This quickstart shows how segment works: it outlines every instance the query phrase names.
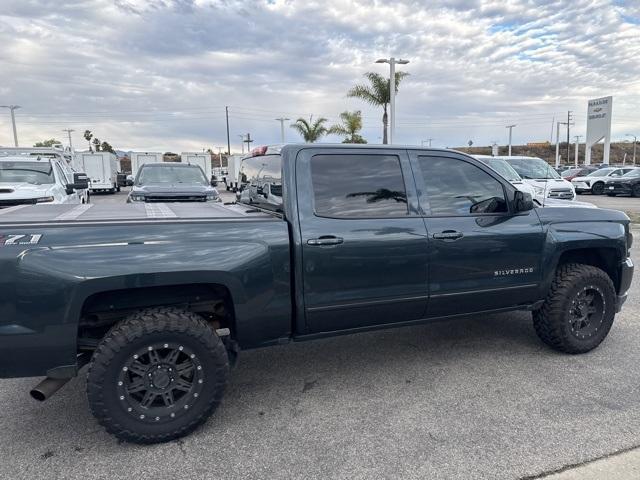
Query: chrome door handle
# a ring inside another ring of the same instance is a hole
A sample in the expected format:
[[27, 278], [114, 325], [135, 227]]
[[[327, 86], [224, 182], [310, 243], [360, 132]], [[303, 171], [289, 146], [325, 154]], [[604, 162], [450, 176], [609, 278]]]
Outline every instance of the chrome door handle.
[[463, 233], [462, 232], [452, 231], [444, 231], [440, 233], [434, 233], [433, 236], [434, 239], [449, 240], [456, 240], [463, 237]]
[[320, 236], [322, 237], [307, 240], [307, 244], [311, 246], [320, 246], [335, 245], [342, 244], [344, 240], [340, 237], [330, 236]]

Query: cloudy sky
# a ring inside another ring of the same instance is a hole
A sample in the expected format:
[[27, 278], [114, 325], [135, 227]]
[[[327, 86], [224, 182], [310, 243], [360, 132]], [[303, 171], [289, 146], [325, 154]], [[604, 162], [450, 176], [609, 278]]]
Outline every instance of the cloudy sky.
[[[587, 99], [613, 94], [613, 136], [622, 139], [626, 133], [640, 134], [640, 1], [575, 0], [569, 1], [395, 0], [390, 2], [355, 0], [76, 0], [0, 0], [0, 104], [19, 104], [22, 108], [16, 111], [19, 139], [24, 146], [51, 137], [66, 139], [62, 129], [72, 128], [74, 145], [83, 145], [82, 132], [87, 128], [119, 149], [185, 151], [226, 145], [225, 106], [229, 106], [232, 150], [240, 150], [239, 135], [250, 131], [256, 145], [280, 141], [280, 124], [274, 118], [325, 117], [334, 123], [342, 110], [363, 110], [364, 136], [370, 143], [381, 143], [381, 111], [345, 95], [367, 70], [388, 74], [388, 65], [373, 64], [376, 58], [394, 56], [411, 60], [397, 99], [397, 143], [416, 144], [433, 137], [433, 146], [460, 146], [471, 140], [477, 145], [506, 144], [508, 124], [515, 123], [514, 143], [550, 140], [553, 119], [566, 118], [567, 110], [574, 110], [576, 124], [571, 133], [584, 135]], [[8, 112], [0, 109], [0, 146], [13, 144]], [[286, 141], [299, 141], [295, 132], [287, 126]]]

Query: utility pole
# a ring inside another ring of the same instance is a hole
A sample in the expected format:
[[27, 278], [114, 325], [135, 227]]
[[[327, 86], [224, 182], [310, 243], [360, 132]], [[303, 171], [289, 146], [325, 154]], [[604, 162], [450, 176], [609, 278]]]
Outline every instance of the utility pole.
[[633, 142], [633, 164], [635, 167], [636, 163], [636, 153], [637, 135], [627, 134], [625, 136], [633, 137], [634, 141]]
[[560, 125], [561, 125], [565, 124], [562, 122], [557, 122], [556, 127], [556, 145], [555, 162], [555, 166], [557, 169], [560, 165], [560, 158], [559, 149], [560, 145], [559, 138]]
[[244, 147], [245, 135], [243, 134], [238, 134], [238, 135], [241, 139], [241, 153], [244, 154]]
[[395, 81], [395, 64], [408, 64], [410, 60], [396, 59], [392, 57], [388, 59], [379, 59], [374, 63], [388, 63], [390, 66], [390, 75], [389, 86], [390, 98], [389, 107], [390, 119], [389, 126], [390, 124], [389, 137], [389, 144], [393, 144], [393, 141], [395, 133], [395, 98], [396, 94]]
[[579, 139], [583, 136], [581, 135], [577, 135], [573, 138], [575, 138], [575, 164], [576, 168], [578, 166], [579, 156]]
[[512, 129], [516, 126], [515, 124], [505, 127], [509, 129], [508, 151], [508, 155], [511, 156], [512, 154]]
[[227, 143], [227, 154], [230, 155], [230, 143], [229, 124], [229, 107], [225, 106], [226, 123]]
[[19, 105], [0, 105], [0, 108], [6, 108], [10, 110], [12, 125], [13, 128], [14, 144], [15, 147], [18, 147], [18, 142], [16, 126], [15, 117], [15, 110], [21, 108]]
[[289, 118], [285, 118], [281, 117], [282, 118], [276, 118], [275, 120], [280, 122], [281, 124], [281, 143], [284, 144], [285, 142], [285, 135], [284, 122], [290, 120]]
[[431, 147], [432, 145], [432, 140], [434, 140], [433, 138], [429, 138], [425, 140], [422, 140], [421, 142], [421, 146], [424, 147], [425, 142], [428, 142], [428, 147]]
[[67, 132], [69, 141], [69, 145], [70, 151], [73, 151], [72, 142], [71, 132], [72, 132], [76, 131], [72, 129], [64, 129], [61, 131], [66, 132]]
[[249, 153], [251, 152], [250, 145], [253, 141], [250, 136], [250, 133], [247, 133], [244, 142], [248, 143], [247, 144], [247, 153]]
[[566, 122], [567, 128], [567, 154], [566, 159], [567, 157], [567, 162], [569, 161], [570, 149], [570, 127], [572, 118], [571, 111], [568, 111], [567, 116], [567, 124]]

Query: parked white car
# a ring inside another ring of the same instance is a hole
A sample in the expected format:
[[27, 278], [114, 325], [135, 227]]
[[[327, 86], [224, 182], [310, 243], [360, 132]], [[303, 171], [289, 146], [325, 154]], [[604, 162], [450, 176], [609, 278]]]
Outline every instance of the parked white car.
[[504, 159], [487, 155], [474, 155], [474, 157], [494, 170], [518, 189], [531, 195], [534, 200], [536, 197], [536, 193], [533, 187], [523, 181], [519, 174]]
[[72, 173], [71, 183], [65, 170], [70, 170], [60, 159], [49, 157], [25, 155], [0, 156], [0, 208], [22, 205], [30, 205], [51, 203], [56, 204], [82, 204], [83, 196], [78, 192], [88, 188], [88, 181], [86, 175], [79, 173]]
[[638, 167], [604, 167], [606, 168], [601, 168], [585, 176], [575, 177], [570, 181], [578, 194], [585, 192], [589, 192], [595, 195], [600, 195], [604, 193], [606, 181], [611, 179], [620, 177], [625, 174], [637, 168]]
[[542, 159], [537, 157], [515, 156], [502, 156], [494, 158], [500, 158], [505, 160], [513, 167], [523, 180], [523, 182], [529, 185], [534, 189], [536, 198], [549, 198], [563, 200], [574, 200], [576, 196], [573, 185], [568, 181], [564, 179], [546, 162]]

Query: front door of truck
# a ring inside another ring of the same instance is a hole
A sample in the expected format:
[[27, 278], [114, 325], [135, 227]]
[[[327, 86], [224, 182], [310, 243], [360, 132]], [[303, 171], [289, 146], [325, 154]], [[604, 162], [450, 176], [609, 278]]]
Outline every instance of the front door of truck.
[[493, 170], [455, 152], [428, 152], [412, 151], [410, 154], [430, 242], [430, 295], [427, 316], [436, 317], [509, 307], [520, 304], [527, 304], [537, 300], [538, 285], [541, 280], [541, 262], [543, 243], [542, 227], [535, 211], [513, 213], [507, 194], [511, 186], [500, 180]]
[[420, 319], [424, 315], [428, 294], [428, 241], [423, 220], [419, 215], [415, 185], [406, 150], [352, 150], [327, 148], [299, 151], [296, 163], [298, 209], [302, 248], [303, 290], [307, 333], [332, 331]]

